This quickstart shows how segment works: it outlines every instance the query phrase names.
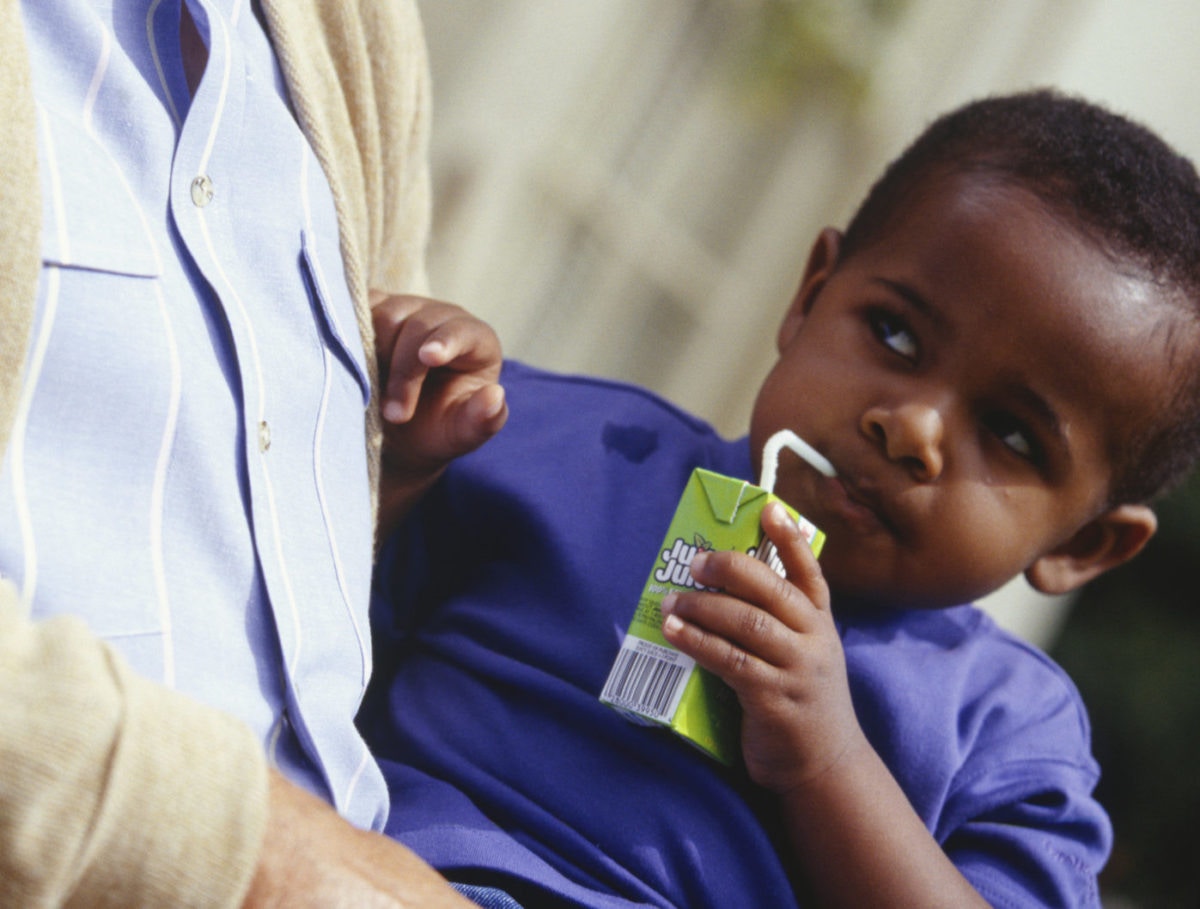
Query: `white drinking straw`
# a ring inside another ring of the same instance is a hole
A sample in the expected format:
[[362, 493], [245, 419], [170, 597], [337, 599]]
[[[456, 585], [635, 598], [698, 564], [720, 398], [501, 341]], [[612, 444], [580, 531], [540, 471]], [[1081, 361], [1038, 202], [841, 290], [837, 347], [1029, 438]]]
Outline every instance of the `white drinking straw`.
[[775, 484], [780, 451], [785, 447], [791, 450], [819, 472], [828, 477], [836, 477], [836, 470], [828, 460], [791, 430], [783, 429], [772, 435], [764, 446], [760, 481], [759, 485], [768, 492], [772, 492]]

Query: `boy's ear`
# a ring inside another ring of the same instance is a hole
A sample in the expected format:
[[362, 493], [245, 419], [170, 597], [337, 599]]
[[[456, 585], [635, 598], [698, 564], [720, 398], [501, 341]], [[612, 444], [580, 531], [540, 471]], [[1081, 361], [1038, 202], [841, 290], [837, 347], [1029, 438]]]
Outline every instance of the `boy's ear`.
[[1154, 512], [1145, 505], [1125, 504], [1116, 507], [1088, 522], [1068, 540], [1034, 562], [1025, 572], [1026, 579], [1039, 592], [1054, 595], [1063, 594], [1074, 590], [1103, 573], [1128, 561], [1138, 554], [1155, 533], [1158, 524]]
[[842, 233], [834, 228], [825, 228], [818, 236], [810, 252], [799, 289], [789, 307], [779, 330], [777, 340], [778, 349], [782, 351], [794, 337], [821, 289], [835, 268], [839, 259]]

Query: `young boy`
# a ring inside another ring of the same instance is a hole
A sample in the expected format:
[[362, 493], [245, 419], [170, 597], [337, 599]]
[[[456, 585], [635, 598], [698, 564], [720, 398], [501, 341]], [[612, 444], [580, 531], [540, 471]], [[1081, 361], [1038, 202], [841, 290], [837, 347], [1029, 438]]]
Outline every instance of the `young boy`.
[[[1042, 654], [999, 630], [970, 603], [1022, 571], [1037, 590], [1062, 594], [1135, 556], [1156, 530], [1149, 502], [1194, 462], [1200, 421], [1200, 186], [1193, 168], [1143, 129], [1083, 102], [1043, 91], [974, 103], [937, 121], [882, 177], [844, 233], [828, 228], [818, 237], [777, 337], [779, 358], [759, 392], [746, 439], [724, 442], [704, 424], [635, 388], [506, 364], [502, 378], [511, 413], [504, 433], [449, 468], [384, 550], [378, 578], [376, 681], [360, 721], [389, 778], [394, 801], [388, 830], [454, 880], [497, 888], [527, 906], [1097, 906], [1096, 878], [1111, 845], [1108, 820], [1090, 794], [1097, 779], [1085, 711], [1071, 682]], [[767, 508], [762, 525], [780, 552], [788, 580], [743, 553], [698, 554], [690, 572], [706, 588], [667, 598], [664, 635], [733, 687], [743, 708], [743, 767], [726, 769], [666, 730], [633, 725], [597, 701], [684, 483], [695, 466], [756, 481], [763, 444], [778, 429], [794, 430], [834, 464], [836, 479], [785, 455], [774, 491], [828, 534], [819, 564], [782, 508]], [[399, 463], [413, 489], [442, 465]], [[384, 353], [405, 320], [380, 313]]]

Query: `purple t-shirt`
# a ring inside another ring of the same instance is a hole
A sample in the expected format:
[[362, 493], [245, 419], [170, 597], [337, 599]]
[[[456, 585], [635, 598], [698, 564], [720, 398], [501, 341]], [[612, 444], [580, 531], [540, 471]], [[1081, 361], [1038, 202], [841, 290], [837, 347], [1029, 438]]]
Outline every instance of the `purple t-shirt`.
[[[618, 383], [548, 374], [510, 363], [503, 375], [512, 414], [500, 437], [455, 464], [383, 554], [374, 606], [376, 679], [360, 719], [390, 783], [393, 804], [387, 830], [453, 878], [494, 884], [526, 897], [530, 905], [781, 907], [800, 905], [772, 801], [736, 769], [724, 768], [668, 731], [629, 723], [597, 700], [686, 480], [695, 466], [750, 479], [749, 444], [722, 440], [708, 426], [641, 390]], [[1072, 682], [1045, 655], [1000, 630], [974, 606], [926, 612], [892, 610], [839, 618], [855, 707], [864, 730], [937, 840], [983, 896], [998, 906], [1098, 906], [1095, 878], [1111, 847], [1110, 822], [1091, 794], [1099, 771], [1090, 753], [1087, 717]]]

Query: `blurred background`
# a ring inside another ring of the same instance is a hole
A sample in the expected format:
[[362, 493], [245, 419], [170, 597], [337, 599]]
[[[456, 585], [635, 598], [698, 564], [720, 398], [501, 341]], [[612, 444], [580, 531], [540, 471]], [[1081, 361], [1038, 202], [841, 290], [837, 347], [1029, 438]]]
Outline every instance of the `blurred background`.
[[[1200, 160], [1200, 2], [1177, 0], [421, 0], [434, 76], [435, 223], [429, 261], [435, 294], [466, 306], [495, 325], [510, 355], [547, 368], [615, 377], [643, 384], [709, 420], [727, 435], [742, 435], [756, 388], [772, 362], [776, 324], [796, 289], [809, 247], [823, 225], [842, 226], [878, 172], [936, 114], [981, 94], [1047, 85], [1082, 94], [1148, 124], [1193, 160]], [[1099, 795], [1114, 819], [1117, 846], [1102, 883], [1106, 909], [1200, 906], [1200, 618], [1195, 590], [1200, 562], [1200, 483], [1193, 483], [1163, 503], [1161, 532], [1144, 556], [1069, 600], [1049, 600], [1016, 581], [984, 604], [1000, 622], [1052, 653], [1076, 679], [1092, 712], [1095, 750], [1105, 770]]]

